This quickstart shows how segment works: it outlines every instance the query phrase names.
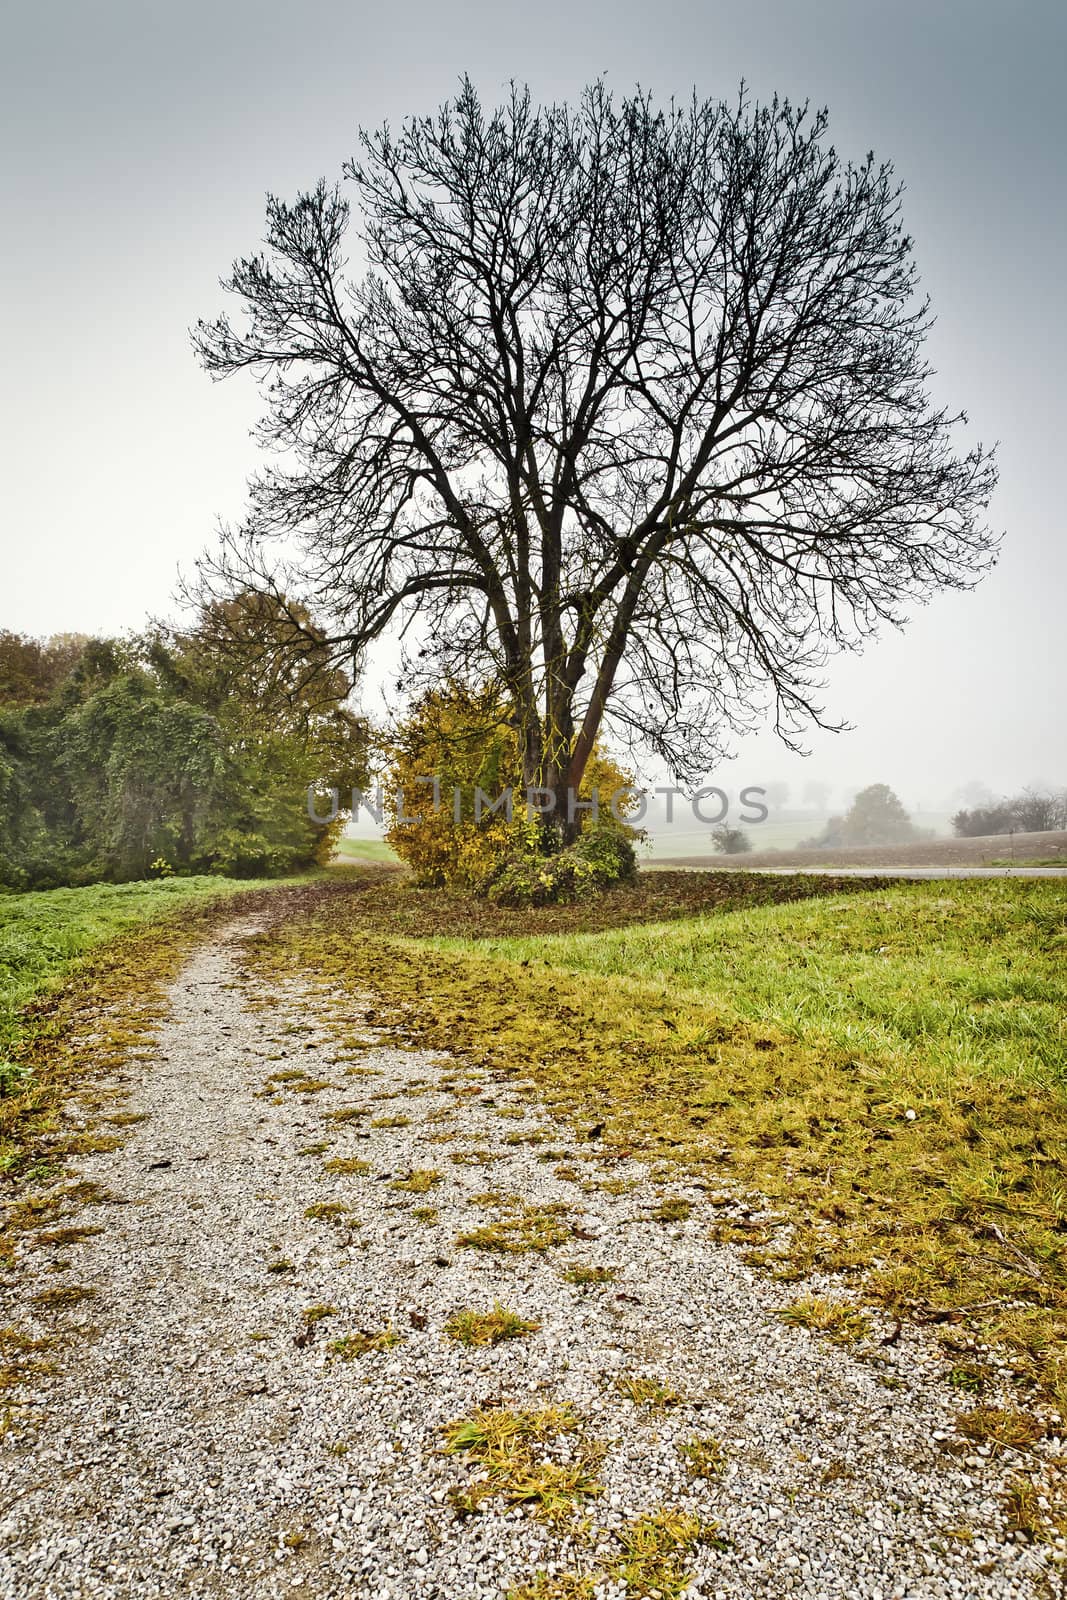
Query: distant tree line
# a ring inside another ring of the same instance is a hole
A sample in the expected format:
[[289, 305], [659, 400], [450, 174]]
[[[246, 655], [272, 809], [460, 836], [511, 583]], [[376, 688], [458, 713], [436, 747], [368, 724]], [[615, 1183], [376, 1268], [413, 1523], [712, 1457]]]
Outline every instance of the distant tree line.
[[[0, 886], [15, 889], [138, 879], [155, 874], [204, 872], [238, 876], [277, 875], [306, 867], [330, 855], [344, 819], [324, 828], [309, 820], [306, 799], [309, 784], [349, 786], [366, 781], [367, 728], [347, 707], [350, 680], [307, 650], [298, 664], [284, 637], [290, 625], [283, 610], [261, 597], [240, 596], [203, 611], [189, 632], [158, 629], [140, 638], [117, 640], [63, 634], [46, 642], [0, 631]], [[297, 619], [305, 634], [314, 627], [304, 612]]]
[[954, 831], [958, 837], [976, 837], [1007, 834], [1014, 832], [1043, 832], [1067, 829], [1067, 789], [1056, 791], [1027, 788], [1015, 797], [997, 800], [959, 811], [951, 818]]

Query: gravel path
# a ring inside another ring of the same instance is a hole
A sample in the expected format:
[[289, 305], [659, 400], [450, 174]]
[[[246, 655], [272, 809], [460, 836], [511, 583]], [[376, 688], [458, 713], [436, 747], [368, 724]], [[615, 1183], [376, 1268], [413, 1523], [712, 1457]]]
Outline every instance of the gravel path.
[[[331, 1596], [450, 1600], [518, 1594], [617, 1597], [692, 1579], [689, 1597], [997, 1597], [1035, 1595], [1039, 1553], [1006, 1533], [997, 1500], [1012, 1463], [959, 1443], [951, 1419], [968, 1398], [947, 1387], [943, 1355], [917, 1332], [841, 1349], [775, 1315], [807, 1286], [775, 1285], [743, 1264], [740, 1247], [710, 1242], [713, 1219], [759, 1220], [694, 1186], [657, 1184], [638, 1163], [603, 1162], [595, 1144], [545, 1117], [527, 1085], [491, 1079], [373, 1035], [373, 1008], [357, 997], [265, 990], [240, 964], [242, 922], [192, 959], [176, 986], [155, 1054], [111, 1085], [132, 1122], [122, 1149], [81, 1159], [81, 1175], [110, 1191], [27, 1238], [0, 1320], [65, 1340], [56, 1368], [15, 1396], [0, 1460], [0, 1593], [15, 1600], [174, 1596]], [[514, 1486], [471, 1451], [445, 1452], [441, 1428], [482, 1408], [483, 1417], [521, 1411], [540, 1434], [518, 1459], [529, 1473], [592, 1488], [573, 1522], [566, 1502], [556, 1521], [490, 1491]], [[491, 1311], [495, 1302], [537, 1328], [493, 1346], [467, 1348], [444, 1332], [457, 1310]], [[81, 1287], [93, 1294], [26, 1316], [27, 1295]], [[530, 1587], [537, 1573], [588, 1575], [589, 1586]], [[545, 1248], [501, 1253], [478, 1245], [526, 1240]], [[83, 1240], [55, 1238], [61, 1225], [101, 1228]], [[661, 1567], [639, 1565], [649, 1539], [661, 1542]], [[678, 1446], [705, 1440], [695, 1464]]]

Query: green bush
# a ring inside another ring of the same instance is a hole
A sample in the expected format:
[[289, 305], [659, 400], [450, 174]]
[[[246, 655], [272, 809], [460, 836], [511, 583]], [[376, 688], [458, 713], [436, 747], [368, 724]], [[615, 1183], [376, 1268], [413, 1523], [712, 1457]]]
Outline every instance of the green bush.
[[714, 829], [711, 836], [716, 852], [731, 855], [751, 852], [752, 845], [748, 836], [742, 829], [731, 826], [724, 822]]
[[633, 880], [636, 874], [636, 857], [632, 836], [618, 826], [601, 823], [587, 827], [574, 844], [547, 858], [531, 852], [512, 858], [488, 887], [488, 898], [497, 904], [514, 907], [536, 906], [573, 901], [596, 894], [613, 885]]

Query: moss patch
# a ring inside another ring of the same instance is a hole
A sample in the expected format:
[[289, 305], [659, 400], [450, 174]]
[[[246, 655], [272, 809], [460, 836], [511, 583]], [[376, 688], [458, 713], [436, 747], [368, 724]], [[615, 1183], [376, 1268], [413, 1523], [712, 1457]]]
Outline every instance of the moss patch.
[[511, 1200], [504, 1214], [493, 1223], [458, 1234], [455, 1242], [459, 1247], [506, 1254], [541, 1253], [566, 1242], [571, 1236], [571, 1229], [563, 1221], [567, 1208], [560, 1205], [536, 1207], [519, 1200]]

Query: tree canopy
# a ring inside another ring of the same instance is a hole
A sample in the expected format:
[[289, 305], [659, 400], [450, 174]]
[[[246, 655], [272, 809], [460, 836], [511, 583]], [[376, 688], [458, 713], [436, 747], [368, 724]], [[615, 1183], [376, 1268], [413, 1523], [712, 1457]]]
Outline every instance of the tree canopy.
[[489, 113], [467, 80], [450, 103], [393, 131], [365, 131], [339, 185], [323, 181], [291, 202], [268, 198], [265, 252], [237, 261], [227, 284], [244, 316], [198, 324], [195, 345], [213, 377], [252, 371], [264, 387], [263, 441], [284, 458], [253, 481], [247, 524], [227, 531], [203, 571], [208, 593], [300, 594], [323, 620], [336, 660], [357, 656], [389, 627], [417, 624], [407, 683], [496, 681], [513, 709], [526, 781], [560, 792], [579, 786], [598, 735], [607, 726], [691, 777], [768, 712], [787, 743], [826, 718], [818, 694], [827, 652], [857, 642], [937, 589], [970, 587], [992, 559], [995, 541], [980, 520], [996, 477], [988, 452], [956, 447], [958, 417], [931, 400], [923, 344], [930, 325], [890, 165], [842, 159], [829, 141], [828, 116], [781, 100], [657, 104], [643, 91], [619, 100], [597, 82], [573, 105], [537, 106], [523, 87]]
[[804, 843], [805, 848], [843, 848], [910, 843], [931, 836], [916, 827], [899, 798], [888, 785], [878, 782], [858, 792], [845, 815], [830, 817], [821, 835]]

